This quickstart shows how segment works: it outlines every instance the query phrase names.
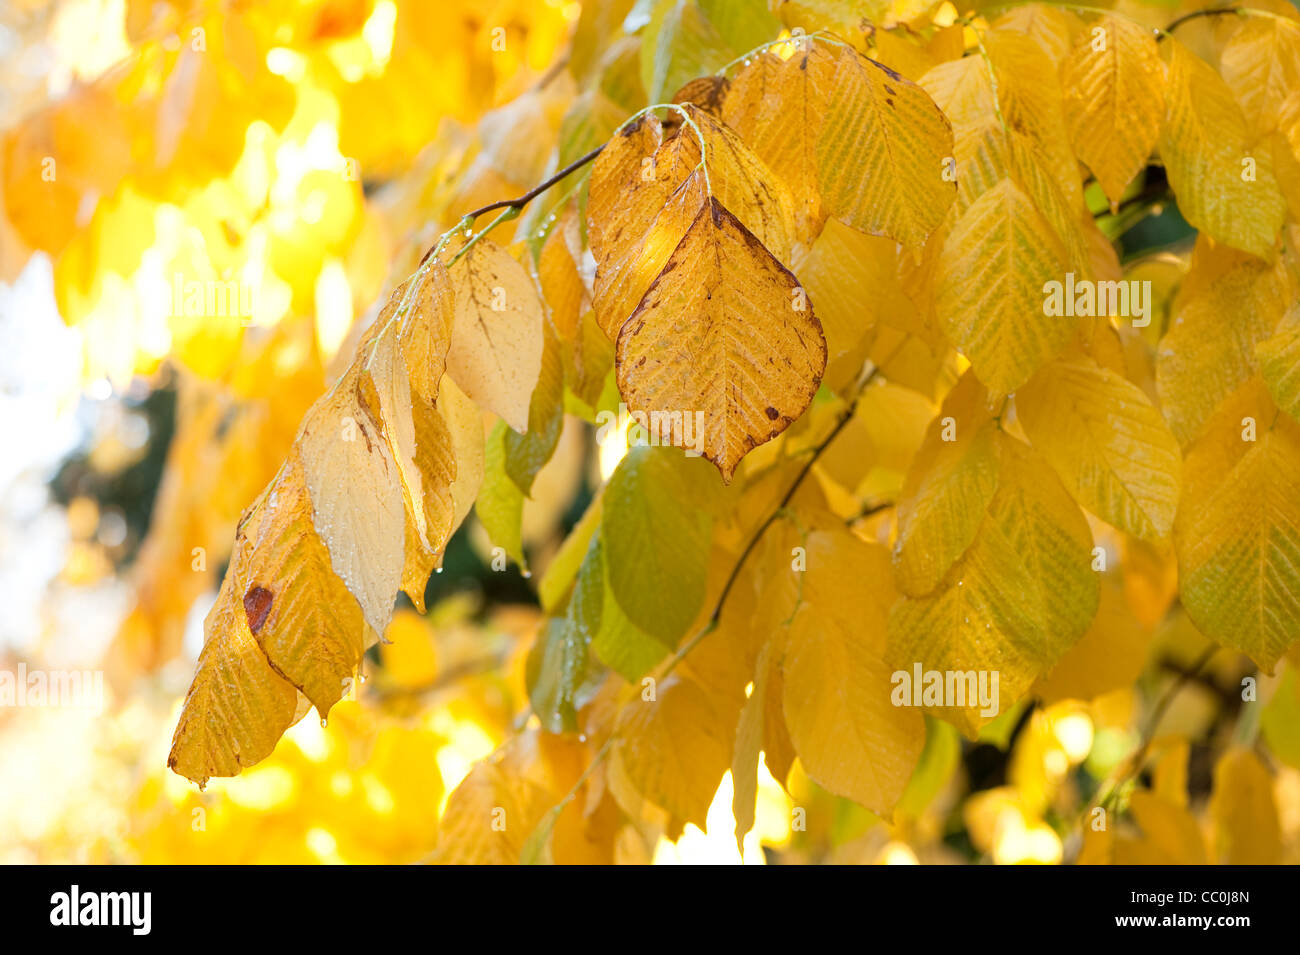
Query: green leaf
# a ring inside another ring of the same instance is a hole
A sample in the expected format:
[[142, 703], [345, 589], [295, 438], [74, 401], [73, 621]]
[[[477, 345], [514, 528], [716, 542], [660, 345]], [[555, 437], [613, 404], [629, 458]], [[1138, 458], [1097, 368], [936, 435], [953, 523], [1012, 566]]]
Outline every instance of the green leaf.
[[654, 7], [644, 32], [641, 50], [641, 78], [651, 103], [663, 102], [688, 81], [714, 71], [727, 63], [733, 56], [722, 37], [693, 0], [660, 0]]
[[506, 472], [505, 434], [510, 430], [503, 420], [497, 420], [485, 443], [484, 479], [475, 504], [476, 513], [493, 544], [503, 548], [509, 557], [517, 562], [521, 568], [527, 568], [523, 552], [521, 524], [524, 494]]
[[630, 620], [619, 605], [610, 587], [603, 540], [598, 536], [594, 541], [580, 572], [575, 594], [582, 592], [600, 595], [600, 599], [584, 599], [578, 605], [574, 619], [584, 632], [590, 634], [591, 649], [599, 659], [629, 681], [637, 680], [655, 666], [670, 650], [669, 646], [647, 633]]
[[504, 469], [514, 483], [524, 495], [530, 496], [532, 484], [536, 475], [551, 458], [559, 439], [564, 417], [563, 392], [563, 368], [560, 339], [549, 319], [544, 324], [544, 345], [539, 379], [530, 400], [528, 430], [521, 434], [508, 429], [503, 437]]
[[[529, 657], [527, 670], [530, 702], [544, 729], [550, 732], [572, 732], [577, 730], [577, 711], [593, 698], [603, 682], [604, 672], [591, 662], [590, 647], [601, 617], [604, 589], [598, 573], [579, 578], [565, 617], [549, 619]], [[600, 561], [598, 538], [588, 548], [588, 557], [594, 561]]]
[[712, 524], [709, 502], [721, 492], [720, 478], [704, 458], [687, 458], [679, 449], [664, 447], [634, 447], [619, 464], [606, 489], [602, 533], [609, 588], [630, 622], [669, 646], [675, 646], [697, 614], [704, 597]]

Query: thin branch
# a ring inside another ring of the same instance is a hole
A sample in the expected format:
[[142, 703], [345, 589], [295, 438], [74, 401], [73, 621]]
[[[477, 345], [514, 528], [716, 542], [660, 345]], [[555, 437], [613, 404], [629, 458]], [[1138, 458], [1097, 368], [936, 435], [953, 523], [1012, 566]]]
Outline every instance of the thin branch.
[[[507, 212], [497, 218], [484, 232], [488, 231], [499, 222], [513, 218], [533, 199], [584, 166], [593, 161], [604, 148], [603, 144], [574, 161], [543, 182], [516, 198], [498, 201], [490, 203], [463, 216], [454, 232], [462, 228], [469, 228], [476, 219], [488, 213], [501, 209]], [[426, 251], [419, 264], [423, 265], [436, 251], [442, 243], [441, 241]]]
[[847, 519], [845, 523], [851, 526], [859, 521], [896, 506], [896, 501], [883, 499], [864, 502], [858, 511]]
[[545, 89], [567, 69], [570, 61], [570, 56], [566, 53], [557, 60], [538, 80], [531, 89], [531, 92], [538, 92]]
[[548, 179], [517, 198], [490, 203], [468, 214], [465, 218], [474, 219], [489, 212], [505, 208], [521, 209], [534, 198], [571, 174], [594, 160], [604, 148], [603, 144], [583, 156], [575, 160]]
[[1190, 12], [1178, 17], [1167, 25], [1164, 29], [1164, 35], [1170, 35], [1178, 27], [1187, 22], [1199, 18], [1230, 14], [1245, 15], [1242, 8], [1233, 6], [1228, 7], [1208, 8]]
[[1193, 680], [1221, 648], [1212, 642], [1188, 669], [1169, 687], [1158, 701], [1150, 717], [1139, 747], [1125, 763], [1125, 771], [1106, 790], [1104, 795], [1094, 799], [1084, 810], [1084, 819], [1094, 807], [1108, 805], [1121, 788], [1140, 772], [1154, 740], [1154, 734], [1169, 707], [1179, 692]]

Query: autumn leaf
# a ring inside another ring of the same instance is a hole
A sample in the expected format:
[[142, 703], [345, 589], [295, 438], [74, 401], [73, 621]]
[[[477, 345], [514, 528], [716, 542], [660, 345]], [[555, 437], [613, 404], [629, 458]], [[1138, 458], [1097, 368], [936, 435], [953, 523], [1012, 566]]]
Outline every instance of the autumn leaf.
[[304, 481], [312, 502], [313, 520], [330, 555], [331, 566], [360, 604], [368, 626], [376, 635], [385, 632], [402, 575], [405, 520], [402, 491], [396, 463], [371, 410], [375, 406], [364, 400], [356, 371], [351, 371], [306, 415], [297, 444], [302, 461]]
[[806, 243], [817, 236], [827, 215], [822, 200], [817, 149], [827, 107], [835, 79], [837, 56], [820, 43], [805, 40], [788, 59], [764, 52], [738, 72], [726, 95], [722, 117], [780, 177], [798, 199], [797, 236]]
[[1189, 614], [1207, 636], [1245, 652], [1269, 673], [1298, 635], [1294, 622], [1300, 613], [1300, 490], [1296, 487], [1300, 469], [1300, 425], [1275, 407], [1259, 380], [1255, 378], [1224, 404], [1186, 454], [1184, 489], [1173, 534], [1179, 557], [1181, 599]]
[[1044, 285], [1061, 280], [1067, 270], [1066, 252], [1059, 239], [1023, 191], [1007, 178], [983, 194], [958, 220], [946, 240], [936, 276], [938, 309], [946, 332], [954, 343], [967, 354], [981, 382], [998, 394], [1014, 391], [1069, 341], [1075, 331], [1067, 318], [1045, 314]]
[[[227, 574], [217, 601], [204, 620], [205, 641], [195, 677], [186, 696], [182, 715], [173, 736], [167, 767], [202, 785], [212, 776], [231, 776], [269, 756], [281, 736], [308, 708], [297, 705], [300, 697], [294, 686], [275, 672], [250, 630], [241, 581], [236, 574]], [[239, 686], [242, 692], [229, 696], [230, 686]]]
[[784, 650], [784, 712], [793, 746], [809, 775], [827, 788], [887, 817], [900, 797], [924, 743], [924, 724], [918, 711], [891, 703], [889, 668], [884, 663], [886, 621], [895, 597], [886, 550], [861, 541], [845, 530], [832, 534], [813, 532], [807, 538], [808, 570], [800, 607], [796, 608]]
[[952, 155], [952, 131], [950, 123], [923, 88], [846, 46], [840, 51], [834, 66], [836, 81], [828, 103], [817, 147], [819, 179], [826, 209], [832, 215], [867, 233], [889, 236], [910, 247], [919, 247], [941, 221], [955, 194], [954, 183], [943, 176], [945, 160]]
[[1158, 139], [1163, 114], [1165, 74], [1153, 33], [1122, 17], [1103, 17], [1076, 45], [1062, 67], [1061, 82], [1067, 92], [1065, 106], [1071, 142], [1080, 160], [1089, 166], [1115, 209], [1126, 185], [1143, 168]]
[[455, 317], [446, 371], [473, 401], [499, 414], [515, 431], [522, 433], [528, 430], [529, 409], [532, 393], [540, 373], [544, 345], [542, 308], [531, 277], [507, 251], [486, 238], [469, 247], [458, 267], [450, 271], [455, 308]]
[[1224, 864], [1249, 865], [1277, 865], [1281, 860], [1281, 826], [1273, 790], [1273, 779], [1266, 765], [1251, 750], [1236, 746], [1223, 755], [1214, 770], [1214, 789], [1209, 812], [1215, 824], [1213, 847], [1216, 860]]
[[677, 819], [704, 828], [709, 807], [721, 776], [731, 767], [731, 736], [739, 713], [687, 676], [673, 675], [659, 682], [652, 699], [641, 698], [624, 707], [620, 721], [620, 733], [614, 756], [638, 790]]
[[1285, 213], [1285, 205], [1272, 170], [1271, 153], [1266, 149], [1253, 149], [1245, 119], [1227, 84], [1208, 64], [1174, 40], [1170, 41], [1166, 114], [1158, 147], [1185, 219], [1216, 240], [1271, 261], [1275, 255], [1274, 244]]
[[1119, 528], [1144, 538], [1166, 538], [1171, 531], [1178, 498], [1181, 459], [1178, 445], [1158, 410], [1137, 386], [1086, 358], [1054, 361], [1017, 393], [1016, 406], [1028, 436], [1083, 506]]
[[707, 200], [640, 304], [618, 333], [616, 363], [619, 388], [630, 409], [645, 412], [667, 422], [660, 440], [704, 454], [729, 482], [742, 457], [752, 448], [776, 437], [804, 412], [815, 393], [827, 360], [821, 327], [797, 280], [717, 198]]
[[899, 589], [910, 596], [924, 596], [935, 589], [951, 567], [973, 542], [987, 507], [998, 487], [998, 466], [994, 430], [991, 425], [986, 393], [970, 373], [948, 395], [940, 413], [930, 424], [905, 480], [898, 508], [898, 533], [892, 556]]
[[598, 157], [592, 170], [588, 208], [590, 249], [597, 266], [593, 295], [597, 321], [608, 336], [613, 340], [682, 238], [698, 208], [704, 186], [702, 177], [691, 176], [693, 165], [683, 154], [680, 136], [661, 149], [662, 126], [652, 114], [629, 123], [617, 131]]
[[1244, 113], [1254, 136], [1262, 136], [1277, 128], [1285, 101], [1300, 84], [1300, 24], [1280, 17], [1245, 19], [1221, 50], [1221, 69], [1224, 81], [1232, 91]]
[[[891, 609], [886, 659], [896, 669], [911, 672], [917, 663], [925, 670], [998, 673], [999, 705], [1003, 710], [1025, 693], [1036, 678], [1047, 671], [1084, 634], [1098, 607], [1098, 582], [1091, 568], [1091, 534], [1082, 513], [1042, 458], [1014, 438], [998, 434], [995, 448], [999, 461], [998, 488], [968, 550], [946, 574], [939, 588], [925, 597], [904, 597]], [[930, 711], [969, 733], [995, 715], [968, 698], [954, 710], [954, 703]]]
[[1292, 306], [1276, 327], [1274, 335], [1255, 346], [1255, 357], [1259, 364], [1261, 374], [1276, 404], [1294, 419], [1300, 421], [1300, 307]]
[[[1184, 447], [1197, 435], [1216, 408], [1257, 371], [1256, 348], [1270, 338], [1295, 293], [1295, 279], [1281, 259], [1272, 267], [1255, 257], [1201, 240], [1193, 252], [1191, 267], [1174, 300], [1172, 322], [1157, 355], [1156, 382], [1164, 413], [1174, 434]], [[1235, 318], [1228, 324], [1219, 319], [1227, 308]]]
[[251, 542], [242, 600], [248, 628], [274, 670], [304, 694], [323, 718], [348, 689], [366, 647], [365, 626], [360, 607], [332, 568], [330, 554], [316, 532], [301, 460], [291, 460], [243, 531]]

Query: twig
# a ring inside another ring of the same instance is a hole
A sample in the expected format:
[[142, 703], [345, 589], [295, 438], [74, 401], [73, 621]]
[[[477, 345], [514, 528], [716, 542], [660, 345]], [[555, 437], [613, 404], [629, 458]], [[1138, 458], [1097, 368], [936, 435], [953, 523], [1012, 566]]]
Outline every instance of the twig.
[[845, 523], [851, 526], [859, 521], [896, 506], [896, 502], [888, 500], [865, 501], [856, 513], [846, 519]]
[[468, 214], [464, 217], [472, 220], [489, 212], [504, 208], [521, 209], [534, 198], [571, 174], [594, 160], [604, 148], [603, 144], [583, 156], [575, 160], [548, 179], [517, 198], [490, 203]]
[[1095, 806], [1107, 806], [1121, 788], [1140, 772], [1154, 740], [1154, 735], [1165, 713], [1178, 693], [1199, 674], [1209, 661], [1221, 648], [1216, 644], [1211, 643], [1196, 660], [1164, 693], [1153, 710], [1139, 747], [1126, 762], [1123, 774], [1107, 788], [1104, 795], [1090, 802], [1083, 814], [1085, 818]]
[[1178, 17], [1167, 25], [1164, 29], [1164, 34], [1169, 35], [1178, 27], [1187, 22], [1198, 18], [1229, 14], [1246, 15], [1242, 8], [1233, 6], [1228, 7], [1208, 8], [1190, 12]]
[[[471, 227], [476, 219], [490, 212], [502, 209], [506, 211], [500, 215], [485, 229], [471, 240], [458, 254], [461, 254], [475, 241], [499, 223], [516, 217], [523, 208], [533, 199], [576, 171], [594, 160], [604, 148], [603, 144], [574, 161], [543, 182], [516, 198], [498, 201], [490, 203], [463, 216], [455, 229], [447, 234]], [[445, 238], [429, 248], [421, 259], [419, 265], [423, 265], [444, 243]]]

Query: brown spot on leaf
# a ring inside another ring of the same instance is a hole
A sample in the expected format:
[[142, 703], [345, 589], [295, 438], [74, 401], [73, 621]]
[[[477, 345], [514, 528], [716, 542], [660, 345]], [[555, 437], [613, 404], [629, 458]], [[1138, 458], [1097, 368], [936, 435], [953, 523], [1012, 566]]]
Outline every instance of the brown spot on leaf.
[[770, 420], [776, 420], [779, 416], [779, 412], [773, 407], [770, 406], [765, 409], [766, 414]]
[[244, 595], [243, 602], [249, 628], [253, 634], [257, 634], [264, 625], [272, 607], [273, 601], [273, 595], [268, 589], [254, 585]]

